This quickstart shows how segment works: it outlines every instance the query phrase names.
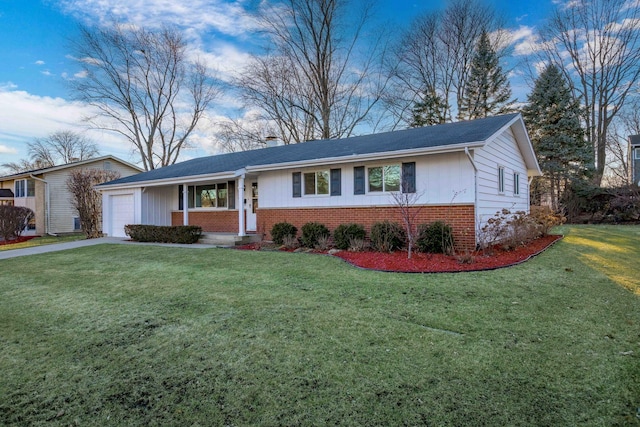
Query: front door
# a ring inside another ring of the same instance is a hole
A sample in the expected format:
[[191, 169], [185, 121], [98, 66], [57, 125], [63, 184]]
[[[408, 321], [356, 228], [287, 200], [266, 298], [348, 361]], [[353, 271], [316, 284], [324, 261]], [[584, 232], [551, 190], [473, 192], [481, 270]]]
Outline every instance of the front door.
[[257, 217], [256, 213], [258, 206], [258, 185], [257, 181], [253, 181], [248, 183], [249, 191], [246, 195], [247, 199], [246, 200], [247, 205], [246, 208], [246, 230], [255, 232], [257, 229]]

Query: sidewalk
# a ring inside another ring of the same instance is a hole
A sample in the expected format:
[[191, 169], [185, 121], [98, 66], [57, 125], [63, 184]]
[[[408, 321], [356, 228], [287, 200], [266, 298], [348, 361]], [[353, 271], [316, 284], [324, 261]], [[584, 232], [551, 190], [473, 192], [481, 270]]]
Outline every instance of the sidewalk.
[[220, 247], [220, 246], [204, 244], [179, 244], [157, 243], [147, 243], [130, 241], [126, 238], [108, 237], [84, 240], [54, 244], [45, 245], [19, 249], [0, 251], [0, 260], [24, 256], [40, 254], [60, 251], [88, 246], [92, 246], [102, 244], [117, 244], [140, 245], [151, 245], [173, 247], [194, 248], [203, 249]]

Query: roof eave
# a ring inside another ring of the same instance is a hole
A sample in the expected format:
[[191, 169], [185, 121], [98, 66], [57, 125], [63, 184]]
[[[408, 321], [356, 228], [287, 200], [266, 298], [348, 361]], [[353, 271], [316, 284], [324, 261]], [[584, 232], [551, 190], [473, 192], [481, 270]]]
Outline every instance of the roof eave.
[[218, 180], [227, 179], [235, 179], [235, 171], [227, 171], [213, 174], [203, 174], [190, 176], [166, 178], [157, 180], [137, 181], [127, 183], [115, 184], [101, 184], [95, 187], [98, 191], [128, 189], [144, 187], [151, 187], [186, 184], [189, 184], [197, 182]]

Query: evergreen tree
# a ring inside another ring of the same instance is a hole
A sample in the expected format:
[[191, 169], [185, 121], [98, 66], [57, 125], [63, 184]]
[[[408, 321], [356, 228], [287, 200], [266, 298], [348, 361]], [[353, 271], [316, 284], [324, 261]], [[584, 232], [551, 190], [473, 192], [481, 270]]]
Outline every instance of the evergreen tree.
[[511, 96], [511, 91], [509, 82], [499, 63], [499, 57], [491, 45], [487, 32], [482, 32], [480, 36], [467, 81], [467, 88], [458, 112], [459, 119], [473, 119], [486, 117], [494, 115], [507, 113], [511, 111], [514, 100], [510, 100]]
[[445, 123], [446, 121], [446, 111], [448, 107], [442, 97], [435, 93], [431, 94], [425, 92], [421, 100], [416, 102], [412, 110], [412, 119], [409, 127], [419, 127]]
[[543, 174], [531, 188], [549, 195], [552, 209], [558, 210], [565, 191], [578, 182], [587, 178], [592, 170], [593, 151], [585, 136], [581, 120], [581, 111], [579, 103], [573, 96], [570, 88], [561, 71], [554, 65], [548, 65], [535, 82], [534, 88], [523, 111], [523, 115]]

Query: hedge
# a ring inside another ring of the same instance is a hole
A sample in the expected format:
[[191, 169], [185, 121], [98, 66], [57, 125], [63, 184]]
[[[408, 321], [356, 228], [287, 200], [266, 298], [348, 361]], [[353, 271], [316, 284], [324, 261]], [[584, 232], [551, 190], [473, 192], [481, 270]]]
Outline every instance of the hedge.
[[202, 227], [191, 225], [183, 226], [166, 226], [144, 225], [125, 225], [125, 233], [133, 240], [141, 242], [151, 242], [172, 243], [191, 244], [196, 243], [200, 238], [202, 234]]

